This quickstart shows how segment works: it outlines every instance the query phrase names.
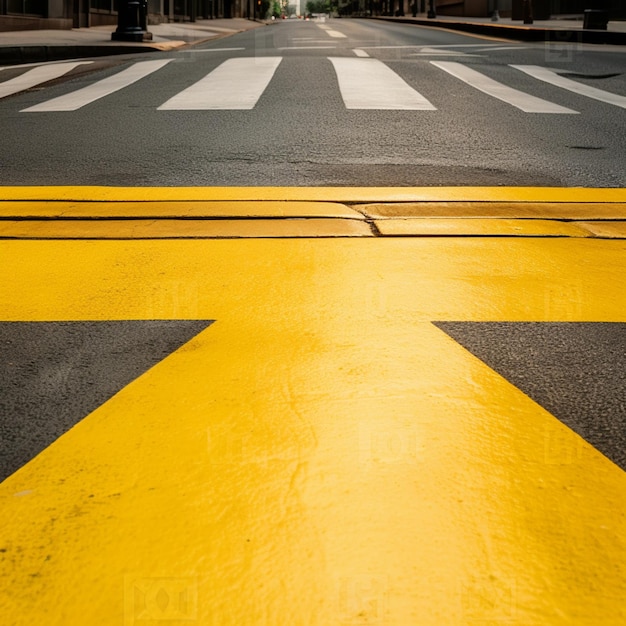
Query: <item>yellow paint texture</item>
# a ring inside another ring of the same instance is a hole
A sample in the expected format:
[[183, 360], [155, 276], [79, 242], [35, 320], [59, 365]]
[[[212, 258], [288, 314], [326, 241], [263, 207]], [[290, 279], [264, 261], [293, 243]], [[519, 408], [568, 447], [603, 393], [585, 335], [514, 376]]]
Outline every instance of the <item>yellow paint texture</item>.
[[367, 223], [359, 220], [323, 218], [311, 218], [309, 219], [246, 219], [234, 220], [224, 219], [214, 220], [136, 219], [120, 220], [60, 220], [42, 221], [32, 220], [10, 221], [0, 221], [0, 237], [9, 238], [34, 238], [53, 239], [84, 238], [107, 239], [140, 238], [254, 238], [374, 236]]
[[2, 188], [0, 188], [0, 218], [113, 218], [117, 217], [142, 219], [153, 218], [336, 218], [365, 219], [361, 213], [342, 204], [333, 202], [306, 202], [292, 201], [288, 202], [270, 201], [166, 201], [117, 201], [107, 202], [94, 200], [88, 201], [2, 201]]
[[588, 222], [581, 222], [580, 226], [590, 231], [594, 235], [599, 237], [614, 238], [620, 238], [622, 239], [626, 238], [626, 221], [590, 221]]
[[196, 201], [306, 201], [374, 203], [379, 202], [517, 202], [601, 203], [626, 203], [626, 189], [614, 188], [597, 188], [493, 187], [168, 187], [164, 188], [130, 187], [98, 187], [94, 186], [66, 187], [55, 186], [37, 187], [8, 187], [0, 187], [0, 198], [4, 200], [87, 201], [93, 200], [118, 202], [123, 201], [157, 201], [161, 202]]
[[614, 202], [546, 202], [511, 200], [509, 201], [477, 202], [462, 201], [454, 202], [450, 201], [406, 202], [393, 202], [373, 204], [358, 204], [352, 207], [369, 217], [377, 219], [394, 218], [413, 218], [446, 217], [473, 218], [477, 217], [492, 218], [525, 218], [562, 220], [609, 219], [626, 218], [626, 203]]
[[566, 237], [591, 237], [590, 231], [567, 222], [532, 219], [462, 218], [412, 218], [410, 219], [394, 219], [376, 220], [375, 224], [378, 230], [382, 235], [398, 236], [495, 236], [543, 236]]
[[626, 474], [530, 399], [435, 327], [432, 320], [529, 321], [626, 321], [625, 243], [616, 239], [448, 238], [132, 241], [1, 241], [0, 319], [4, 320], [216, 319], [213, 325], [129, 385], [0, 485], [0, 615], [10, 625], [116, 626], [173, 624], [207, 626], [457, 626], [461, 625], [622, 626], [626, 621]]

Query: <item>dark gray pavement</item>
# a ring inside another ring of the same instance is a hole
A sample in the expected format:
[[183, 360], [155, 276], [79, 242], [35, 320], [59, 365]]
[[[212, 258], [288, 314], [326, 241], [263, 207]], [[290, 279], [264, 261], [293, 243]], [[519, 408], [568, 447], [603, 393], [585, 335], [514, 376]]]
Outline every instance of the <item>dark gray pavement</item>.
[[621, 468], [626, 470], [626, 403], [623, 398], [626, 387], [626, 323], [607, 323], [459, 322], [438, 322], [437, 326], [594, 446]]
[[[0, 33], [0, 65], [53, 61], [65, 59], [135, 53], [139, 51], [152, 51], [177, 49], [209, 40], [267, 25], [267, 23], [238, 18], [231, 19], [203, 20], [192, 23], [178, 23], [150, 25], [148, 30], [154, 35], [151, 42], [120, 42], [111, 40], [111, 34], [117, 27], [111, 26], [65, 30], [41, 30], [4, 32]], [[453, 18], [441, 16], [429, 20], [424, 14], [416, 17], [381, 17], [377, 19], [448, 29], [462, 32], [522, 41], [550, 41], [626, 45], [626, 21], [609, 21], [607, 30], [584, 30], [582, 20], [575, 19], [535, 21], [531, 26], [504, 17], [495, 22], [488, 18]], [[281, 22], [269, 23], [277, 26]]]
[[0, 483], [77, 423], [132, 381], [188, 341], [212, 322], [202, 320], [141, 320], [137, 321], [73, 322], [0, 322], [0, 379], [3, 385], [0, 400]]

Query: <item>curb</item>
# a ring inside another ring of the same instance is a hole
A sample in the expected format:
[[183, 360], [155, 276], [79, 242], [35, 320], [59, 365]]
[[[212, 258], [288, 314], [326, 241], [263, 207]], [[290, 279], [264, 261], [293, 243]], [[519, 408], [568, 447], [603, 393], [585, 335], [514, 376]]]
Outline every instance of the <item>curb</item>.
[[186, 41], [173, 41], [171, 42], [162, 42], [151, 44], [129, 45], [104, 44], [100, 45], [38, 45], [8, 46], [0, 47], [0, 63], [10, 65], [56, 61], [88, 57], [99, 57], [112, 55], [133, 54], [140, 52], [151, 52], [173, 50], [189, 45]]
[[556, 28], [544, 28], [540, 27], [508, 25], [493, 23], [485, 23], [454, 21], [432, 19], [397, 17], [374, 16], [369, 18], [386, 21], [412, 24], [491, 36], [521, 41], [547, 41], [563, 43], [586, 43], [593, 44], [626, 45], [626, 33], [612, 31]]
[[8, 187], [0, 190], [0, 240], [71, 240], [324, 238], [333, 237], [482, 237], [586, 238], [626, 240], [626, 218], [625, 189], [513, 188], [413, 188], [398, 202], [398, 191], [387, 188], [198, 188]]

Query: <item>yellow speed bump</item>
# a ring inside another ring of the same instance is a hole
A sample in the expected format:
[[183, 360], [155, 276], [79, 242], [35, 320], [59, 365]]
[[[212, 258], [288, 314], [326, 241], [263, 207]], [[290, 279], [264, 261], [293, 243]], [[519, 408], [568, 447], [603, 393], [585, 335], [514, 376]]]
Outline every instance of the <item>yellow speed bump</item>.
[[0, 238], [199, 238], [262, 237], [453, 236], [624, 237], [623, 223], [626, 219], [626, 195], [619, 189], [449, 188], [209, 188], [0, 187]]
[[[412, 202], [392, 202], [368, 204], [357, 204], [352, 207], [370, 218], [379, 219], [401, 219], [440, 217], [452, 217], [483, 218], [581, 220], [626, 219], [626, 202], [550, 202], [524, 201], [519, 199], [514, 201], [472, 202], [468, 201]], [[599, 199], [605, 195], [601, 189]]]
[[562, 221], [510, 219], [454, 218], [425, 218], [423, 219], [396, 219], [376, 220], [375, 224], [381, 235], [402, 236], [525, 236], [544, 237], [548, 236], [563, 237], [587, 237], [593, 235], [589, 231], [574, 224]]
[[291, 201], [225, 201], [221, 200], [211, 201], [204, 200], [192, 201], [154, 201], [100, 200], [101, 196], [96, 194], [88, 201], [28, 200], [20, 201], [2, 200], [4, 191], [0, 187], [0, 219], [19, 218], [127, 218], [147, 219], [151, 218], [168, 219], [182, 218], [186, 219], [201, 218], [211, 219], [254, 218], [339, 218], [364, 219], [362, 213], [337, 202]]
[[579, 225], [591, 232], [594, 236], [612, 238], [626, 239], [626, 220], [622, 221], [604, 221], [580, 222]]
[[311, 201], [365, 203], [388, 202], [469, 202], [596, 203], [626, 203], [626, 189], [614, 188], [589, 189], [582, 188], [506, 187], [164, 187], [97, 187], [93, 186], [53, 187], [25, 187], [1, 187], [0, 196], [5, 200], [85, 201], [97, 200], [114, 202], [127, 201], [186, 201]]
[[262, 219], [252, 220], [248, 219], [234, 220], [230, 219], [206, 220], [147, 219], [143, 220], [130, 219], [126, 220], [56, 220], [44, 221], [38, 220], [0, 221], [0, 238], [77, 239], [145, 239], [174, 238], [245, 238], [332, 237], [374, 236], [368, 224], [360, 220], [320, 218], [308, 219], [278, 219], [274, 220]]

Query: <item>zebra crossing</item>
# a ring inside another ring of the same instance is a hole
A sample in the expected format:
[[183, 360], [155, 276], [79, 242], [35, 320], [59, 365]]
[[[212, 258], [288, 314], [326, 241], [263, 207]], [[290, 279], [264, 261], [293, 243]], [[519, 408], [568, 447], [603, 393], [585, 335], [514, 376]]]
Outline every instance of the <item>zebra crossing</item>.
[[[279, 56], [262, 57], [240, 57], [227, 59], [198, 81], [183, 89], [158, 107], [162, 111], [209, 110], [253, 110], [270, 84], [284, 59]], [[434, 111], [438, 109], [415, 86], [409, 83], [385, 63], [377, 59], [358, 57], [328, 57], [323, 61], [330, 63], [345, 107], [349, 110], [379, 110]], [[60, 96], [49, 99], [20, 110], [21, 113], [76, 111], [144, 79], [169, 65], [174, 59], [168, 59], [136, 62], [114, 74], [89, 85]], [[484, 73], [457, 61], [431, 60], [429, 64], [470, 87], [526, 113], [568, 115], [580, 113], [576, 110], [525, 92], [495, 80]], [[626, 97], [586, 85], [567, 77], [567, 72], [533, 65], [510, 65], [512, 74], [519, 72], [539, 82], [614, 106], [626, 109]], [[29, 69], [19, 76], [0, 83], [0, 99], [37, 86], [65, 75], [76, 67], [89, 61], [51, 63]]]
[[188, 88], [182, 91], [158, 108], [160, 110], [248, 110], [253, 109], [270, 82], [281, 61], [281, 57], [258, 57], [251, 62], [249, 58], [236, 58], [228, 59], [205, 77]]
[[171, 60], [165, 60], [138, 62], [110, 77], [101, 80], [89, 86], [25, 109], [22, 112], [65, 111], [73, 111], [119, 90], [134, 83], [164, 66]]

